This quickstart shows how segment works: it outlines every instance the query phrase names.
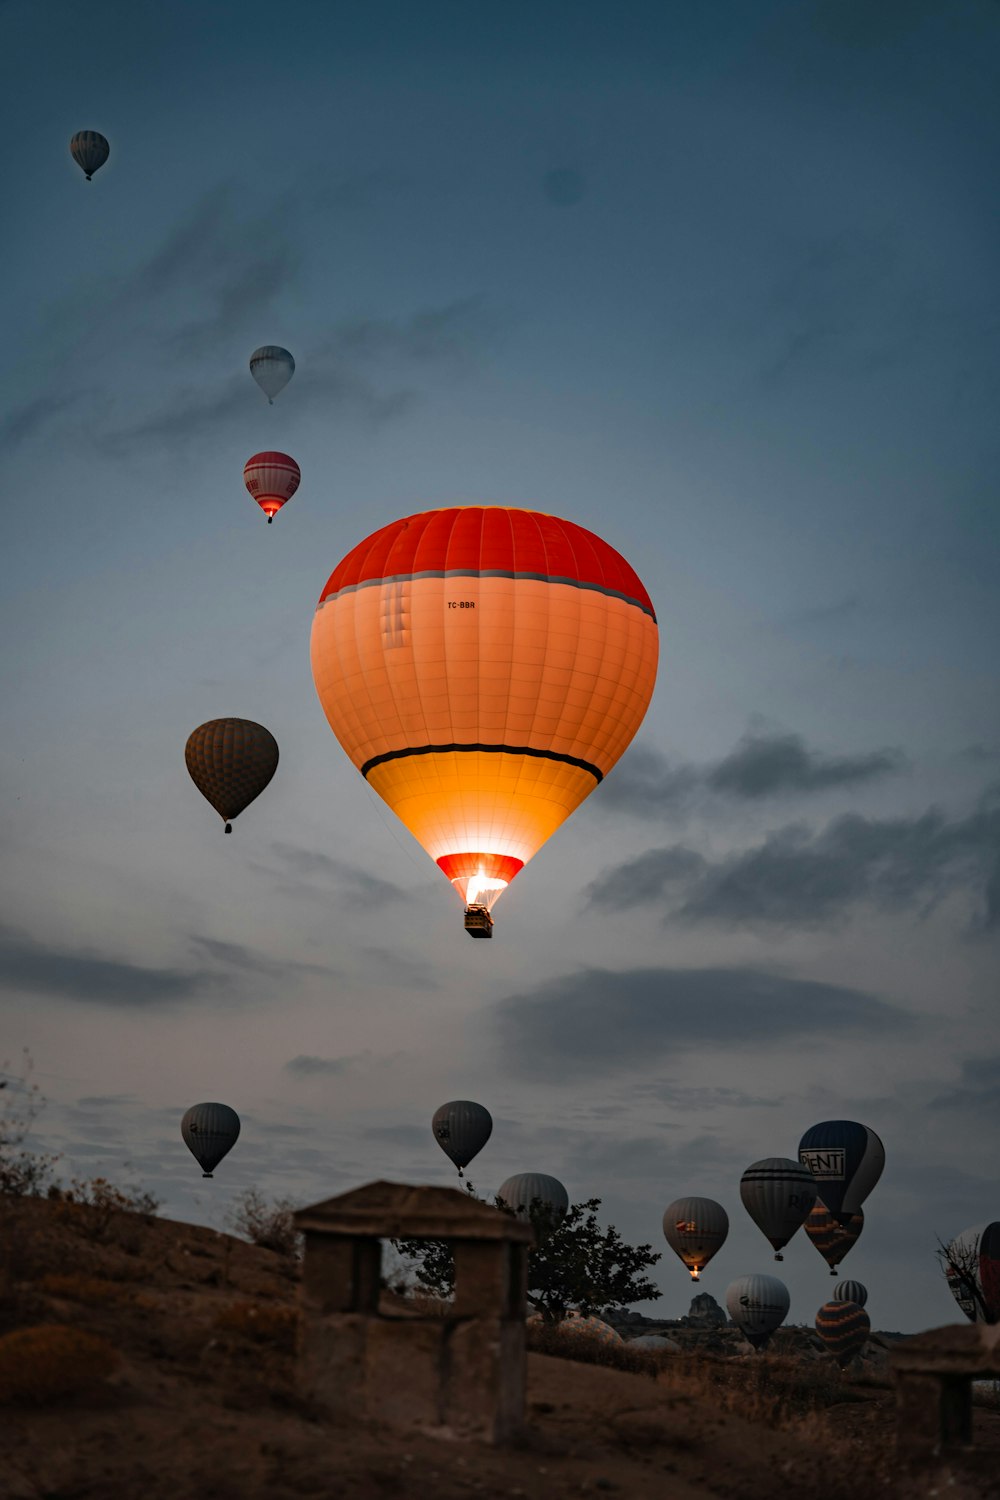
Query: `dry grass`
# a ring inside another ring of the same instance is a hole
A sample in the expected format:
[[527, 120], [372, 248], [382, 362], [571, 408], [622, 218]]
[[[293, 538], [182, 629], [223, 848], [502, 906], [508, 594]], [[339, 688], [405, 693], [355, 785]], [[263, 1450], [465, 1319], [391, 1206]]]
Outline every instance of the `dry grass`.
[[85, 1390], [115, 1371], [120, 1361], [117, 1352], [106, 1340], [78, 1329], [60, 1325], [41, 1325], [17, 1330], [0, 1338], [0, 1402], [44, 1403]]
[[46, 1295], [90, 1305], [130, 1301], [133, 1295], [128, 1288], [119, 1283], [102, 1278], [75, 1272], [63, 1274], [47, 1272], [35, 1282], [35, 1289]]
[[213, 1327], [219, 1332], [237, 1335], [257, 1342], [270, 1344], [286, 1352], [294, 1351], [298, 1320], [296, 1308], [250, 1301], [242, 1301], [231, 1304], [220, 1312], [214, 1320]]

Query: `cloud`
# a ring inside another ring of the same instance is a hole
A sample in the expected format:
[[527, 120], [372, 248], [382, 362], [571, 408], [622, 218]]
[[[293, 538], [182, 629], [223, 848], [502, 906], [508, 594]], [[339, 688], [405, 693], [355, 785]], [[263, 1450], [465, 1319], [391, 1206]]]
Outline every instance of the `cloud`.
[[804, 795], [860, 784], [903, 771], [908, 763], [900, 749], [886, 748], [855, 755], [831, 756], [809, 748], [799, 734], [757, 731], [746, 734], [729, 754], [716, 763], [700, 767], [670, 763], [663, 754], [643, 744], [632, 747], [601, 787], [601, 806], [644, 817], [653, 812], [672, 814], [684, 812], [701, 796], [708, 794], [748, 801], [784, 795]]
[[75, 391], [57, 395], [47, 394], [32, 398], [13, 409], [0, 424], [0, 440], [10, 451], [32, 437], [36, 431], [43, 428], [53, 420], [75, 407], [85, 399], [85, 392]]
[[285, 1071], [302, 1078], [342, 1076], [357, 1070], [359, 1066], [373, 1062], [372, 1054], [366, 1051], [362, 1053], [328, 1058], [311, 1055], [298, 1055], [285, 1064]]
[[399, 886], [370, 874], [358, 866], [323, 853], [276, 841], [270, 847], [278, 859], [292, 872], [307, 880], [316, 876], [339, 885], [341, 897], [345, 905], [360, 908], [367, 908], [371, 903], [402, 900], [406, 893]]
[[679, 1049], [705, 1046], [742, 1050], [830, 1035], [885, 1035], [913, 1024], [898, 1008], [862, 991], [816, 981], [787, 977], [748, 967], [692, 969], [644, 968], [620, 973], [592, 968], [551, 980], [526, 993], [505, 998], [495, 1007], [494, 1018], [507, 1069], [519, 1076], [569, 1082], [676, 1056]]
[[1000, 1054], [968, 1060], [961, 1065], [961, 1076], [959, 1086], [955, 1089], [930, 1100], [929, 1107], [933, 1109], [965, 1109], [978, 1112], [987, 1111], [991, 1120], [1000, 1116]]
[[917, 818], [879, 819], [844, 814], [817, 831], [796, 823], [769, 834], [760, 844], [713, 862], [680, 845], [653, 850], [601, 874], [586, 890], [593, 906], [621, 910], [639, 903], [665, 902], [665, 919], [689, 923], [712, 922], [752, 926], [823, 926], [845, 919], [853, 906], [864, 901], [887, 910], [927, 913], [953, 892], [978, 893], [981, 902], [980, 929], [995, 930], [1000, 926], [1000, 811], [985, 801], [968, 817], [950, 822], [935, 808]]
[[214, 963], [245, 973], [263, 974], [273, 977], [284, 976], [291, 972], [302, 974], [329, 975], [336, 971], [325, 965], [316, 965], [283, 958], [273, 959], [267, 957], [259, 951], [242, 945], [202, 936], [193, 936], [190, 940], [192, 947]]
[[102, 956], [89, 949], [72, 949], [46, 945], [10, 928], [0, 927], [0, 982], [14, 989], [34, 991], [60, 996], [76, 1001], [140, 1008], [154, 1006], [161, 1003], [191, 1000], [210, 987], [218, 989], [227, 983], [223, 977], [207, 969], [146, 968], [112, 957]]
[[832, 787], [853, 785], [901, 770], [907, 762], [899, 750], [885, 749], [855, 756], [830, 757], [809, 750], [801, 736], [794, 734], [748, 734], [742, 738], [737, 747], [707, 774], [706, 782], [712, 789], [748, 799], [788, 792], [822, 791]]

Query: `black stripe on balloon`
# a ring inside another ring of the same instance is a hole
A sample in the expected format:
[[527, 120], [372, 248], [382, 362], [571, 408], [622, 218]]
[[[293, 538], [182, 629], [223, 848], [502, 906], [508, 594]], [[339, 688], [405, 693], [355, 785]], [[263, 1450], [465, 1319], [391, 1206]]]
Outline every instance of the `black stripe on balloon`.
[[497, 569], [476, 569], [464, 567], [453, 569], [425, 570], [417, 572], [383, 576], [363, 580], [355, 584], [347, 585], [320, 600], [319, 609], [342, 596], [365, 588], [437, 578], [504, 578], [514, 580], [527, 580], [566, 585], [584, 590], [597, 592], [607, 597], [615, 598], [638, 608], [656, 622], [655, 613], [649, 605], [624, 592], [604, 585], [567, 576], [550, 575], [538, 572]]
[[370, 759], [361, 766], [361, 773], [366, 779], [370, 771], [380, 764], [412, 756], [455, 753], [488, 753], [518, 755], [565, 763], [584, 770], [593, 775], [599, 784], [603, 779], [603, 774], [597, 767], [581, 758], [560, 752], [539, 750], [531, 747], [481, 743], [461, 744], [453, 743], [406, 748], [385, 752]]

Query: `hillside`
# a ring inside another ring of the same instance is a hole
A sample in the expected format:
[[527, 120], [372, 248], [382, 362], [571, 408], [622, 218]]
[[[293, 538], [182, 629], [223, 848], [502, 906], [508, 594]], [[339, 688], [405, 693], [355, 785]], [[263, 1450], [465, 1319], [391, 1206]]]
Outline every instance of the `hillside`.
[[[51, 1380], [56, 1384], [77, 1360], [84, 1389], [35, 1403], [24, 1400], [25, 1369], [0, 1355], [0, 1387], [9, 1397], [0, 1408], [0, 1497], [13, 1500], [290, 1500], [293, 1495], [365, 1500], [369, 1497], [552, 1497], [606, 1494], [691, 1500], [707, 1497], [855, 1500], [868, 1494], [931, 1495], [932, 1476], [893, 1479], [893, 1394], [876, 1358], [857, 1380], [844, 1380], [830, 1360], [786, 1352], [764, 1357], [700, 1352], [694, 1344], [639, 1373], [534, 1352], [529, 1355], [529, 1433], [520, 1448], [505, 1451], [421, 1434], [403, 1436], [383, 1427], [334, 1427], [294, 1393], [297, 1267], [277, 1254], [201, 1227], [119, 1213], [104, 1218], [65, 1202], [0, 1198], [0, 1335], [34, 1326], [64, 1325], [105, 1341], [104, 1361], [93, 1353], [53, 1354]], [[993, 1496], [1000, 1453], [1000, 1413], [977, 1407], [977, 1453], [946, 1492], [972, 1500]]]

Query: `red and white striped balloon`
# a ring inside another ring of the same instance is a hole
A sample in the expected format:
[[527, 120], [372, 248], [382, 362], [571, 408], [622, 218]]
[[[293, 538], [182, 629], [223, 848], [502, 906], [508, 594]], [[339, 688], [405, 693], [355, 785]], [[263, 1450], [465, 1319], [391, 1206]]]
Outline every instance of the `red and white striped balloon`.
[[287, 454], [276, 451], [263, 451], [252, 456], [245, 464], [243, 474], [247, 490], [265, 513], [269, 524], [280, 509], [295, 493], [300, 483], [301, 471], [295, 460]]

